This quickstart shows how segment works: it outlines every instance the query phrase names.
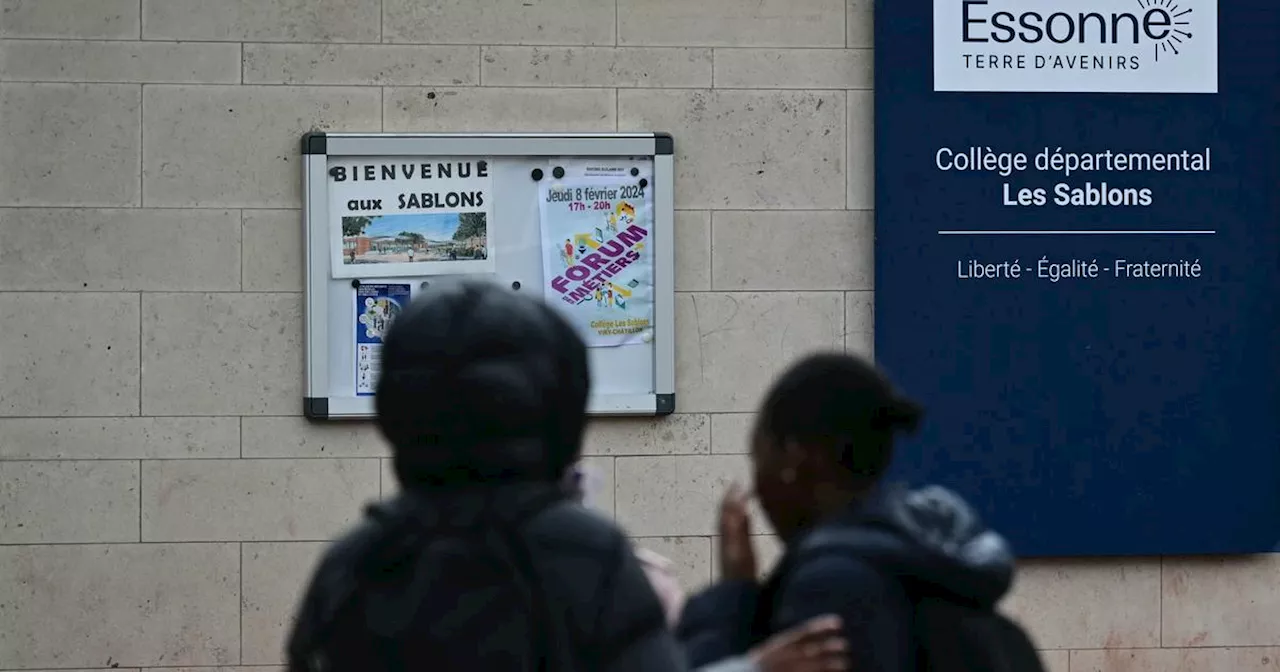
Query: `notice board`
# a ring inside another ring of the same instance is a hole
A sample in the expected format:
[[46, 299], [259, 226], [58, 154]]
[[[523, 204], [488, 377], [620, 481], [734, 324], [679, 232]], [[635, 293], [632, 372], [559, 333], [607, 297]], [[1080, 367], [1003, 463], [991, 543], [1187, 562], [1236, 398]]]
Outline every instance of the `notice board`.
[[973, 502], [1024, 556], [1199, 554], [1272, 551], [1280, 534], [1280, 92], [1280, 3], [1270, 0], [935, 0], [928, 2], [877, 2], [875, 18], [876, 354], [881, 366], [929, 409], [925, 428], [896, 458], [898, 476], [951, 485]]
[[306, 272], [306, 376], [303, 411], [311, 419], [336, 420], [372, 418], [383, 336], [404, 306], [447, 278], [465, 277], [499, 284], [510, 291], [534, 294], [560, 310], [588, 344], [592, 382], [588, 412], [594, 415], [665, 415], [674, 411], [673, 140], [663, 133], [572, 134], [365, 134], [313, 132], [302, 138]]

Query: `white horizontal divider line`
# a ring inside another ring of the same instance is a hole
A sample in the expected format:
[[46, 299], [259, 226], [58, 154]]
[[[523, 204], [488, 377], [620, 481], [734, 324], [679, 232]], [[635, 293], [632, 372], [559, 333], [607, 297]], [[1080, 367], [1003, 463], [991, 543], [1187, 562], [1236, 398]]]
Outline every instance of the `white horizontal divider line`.
[[1007, 235], [1215, 235], [1217, 230], [939, 230], [937, 235], [968, 236]]

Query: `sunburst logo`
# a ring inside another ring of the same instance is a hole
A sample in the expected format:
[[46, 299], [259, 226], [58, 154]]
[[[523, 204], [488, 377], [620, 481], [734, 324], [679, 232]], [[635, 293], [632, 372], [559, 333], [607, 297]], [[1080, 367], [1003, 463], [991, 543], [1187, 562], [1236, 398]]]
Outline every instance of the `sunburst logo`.
[[1148, 35], [1151, 36], [1150, 25], [1168, 26], [1162, 37], [1156, 39], [1153, 47], [1155, 61], [1159, 61], [1162, 54], [1167, 55], [1178, 55], [1182, 46], [1193, 37], [1190, 19], [1193, 12], [1192, 8], [1182, 8], [1172, 0], [1137, 0], [1138, 4], [1147, 11]]

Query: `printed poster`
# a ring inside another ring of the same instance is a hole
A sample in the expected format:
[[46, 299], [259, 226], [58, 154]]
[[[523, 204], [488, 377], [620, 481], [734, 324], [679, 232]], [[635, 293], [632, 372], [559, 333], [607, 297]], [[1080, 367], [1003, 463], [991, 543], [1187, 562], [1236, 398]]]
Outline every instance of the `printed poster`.
[[329, 183], [333, 270], [335, 278], [408, 277], [443, 274], [489, 273], [494, 271], [493, 246], [487, 230], [492, 216], [492, 187], [491, 162], [480, 158], [349, 157], [329, 160]]
[[374, 394], [380, 372], [383, 338], [392, 323], [410, 301], [411, 286], [407, 284], [362, 284], [355, 289], [355, 375], [357, 396], [370, 396]]
[[640, 176], [587, 177], [545, 182], [539, 189], [546, 300], [563, 309], [590, 347], [605, 347], [644, 343], [652, 338], [653, 303], [652, 210], [648, 179]]

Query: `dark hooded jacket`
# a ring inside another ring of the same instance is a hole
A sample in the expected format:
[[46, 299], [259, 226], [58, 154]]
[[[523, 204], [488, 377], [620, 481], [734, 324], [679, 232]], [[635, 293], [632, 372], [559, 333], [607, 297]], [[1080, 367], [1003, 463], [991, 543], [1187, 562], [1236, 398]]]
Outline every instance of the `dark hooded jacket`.
[[[288, 644], [289, 670], [379, 672], [369, 658], [399, 655], [395, 669], [535, 670], [527, 656], [531, 641], [556, 642], [589, 668], [606, 672], [664, 672], [684, 669], [684, 657], [666, 628], [663, 611], [625, 537], [615, 525], [568, 500], [558, 481], [579, 455], [588, 387], [586, 348], [565, 321], [544, 304], [491, 285], [435, 283], [428, 298], [418, 300], [397, 317], [385, 341], [376, 401], [379, 425], [393, 447], [395, 471], [404, 493], [370, 510], [364, 522], [327, 551], [305, 595]], [[463, 585], [458, 577], [474, 575], [476, 556], [445, 545], [438, 531], [446, 526], [464, 530], [515, 529], [521, 558], [544, 611], [532, 618], [491, 600], [493, 582]], [[451, 650], [434, 654], [414, 649], [427, 631]], [[401, 641], [392, 655], [374, 641]], [[536, 508], [542, 513], [521, 520], [522, 512]]]
[[[993, 607], [1012, 585], [1014, 559], [1004, 539], [984, 526], [976, 514], [958, 495], [936, 486], [914, 491], [885, 485], [863, 502], [818, 525], [790, 544], [772, 574], [761, 587], [747, 582], [720, 582], [688, 601], [678, 631], [693, 665], [741, 652], [766, 638], [814, 616], [831, 613], [841, 615], [852, 659], [850, 669], [860, 672], [910, 672], [915, 670], [912, 635], [913, 597], [937, 596], [979, 607]], [[834, 535], [845, 535], [855, 529], [859, 540], [857, 552], [813, 552]]]

